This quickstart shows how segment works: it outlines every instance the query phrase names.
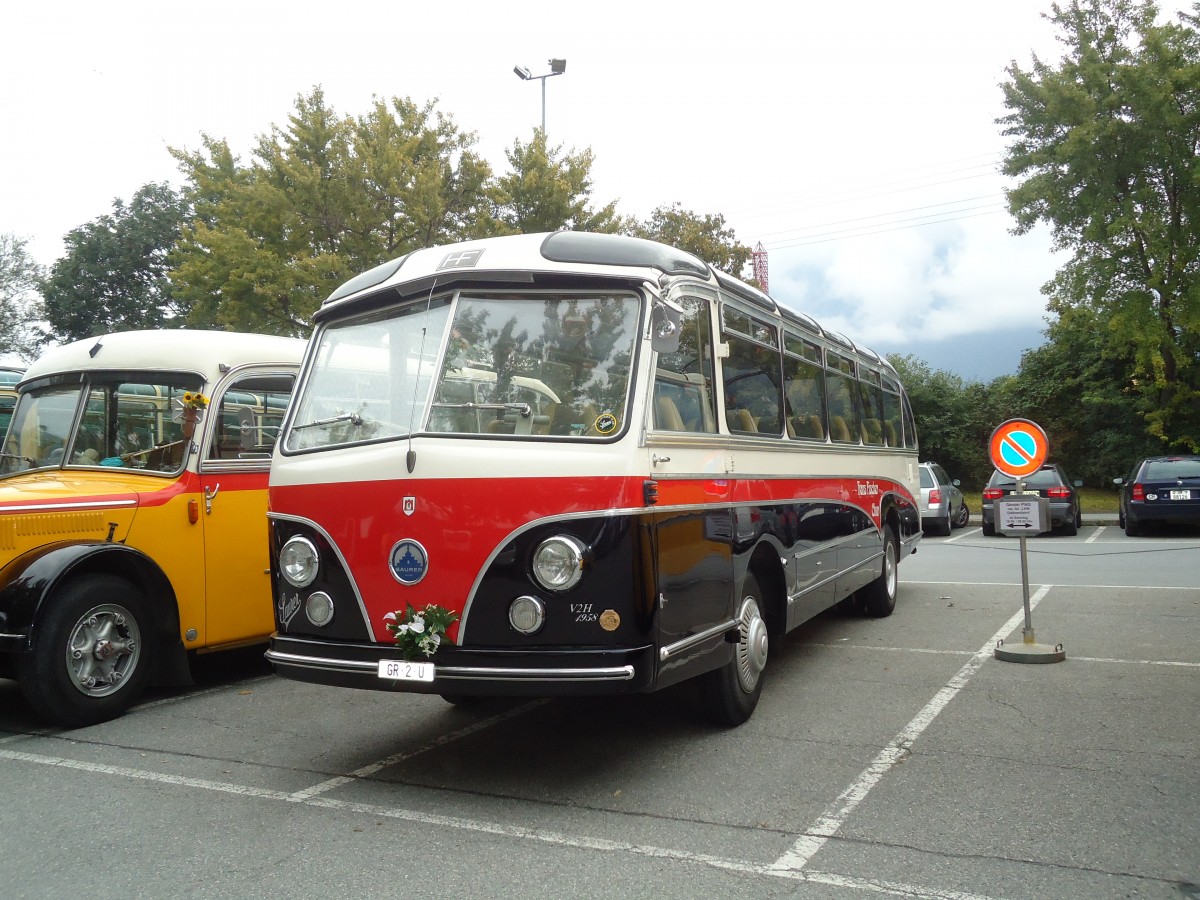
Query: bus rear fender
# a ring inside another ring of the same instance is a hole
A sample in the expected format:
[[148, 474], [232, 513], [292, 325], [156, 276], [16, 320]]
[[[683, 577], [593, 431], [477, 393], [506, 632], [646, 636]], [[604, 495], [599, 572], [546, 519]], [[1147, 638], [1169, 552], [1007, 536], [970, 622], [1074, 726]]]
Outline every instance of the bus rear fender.
[[170, 581], [152, 559], [140, 551], [119, 543], [107, 542], [80, 542], [43, 545], [16, 558], [0, 571], [0, 633], [8, 636], [0, 639], [0, 651], [22, 653], [31, 651], [44, 612], [55, 596], [68, 582], [98, 574], [118, 575], [133, 584], [143, 595], [152, 610], [157, 663], [152, 679], [155, 684], [173, 686], [190, 685], [191, 679], [186, 652], [180, 639], [177, 599]]
[[758, 543], [749, 562], [748, 571], [753, 574], [763, 595], [762, 599], [765, 607], [761, 612], [768, 626], [768, 633], [773, 637], [783, 636], [786, 629], [787, 607], [787, 594], [786, 579], [780, 551], [770, 539], [764, 539]]

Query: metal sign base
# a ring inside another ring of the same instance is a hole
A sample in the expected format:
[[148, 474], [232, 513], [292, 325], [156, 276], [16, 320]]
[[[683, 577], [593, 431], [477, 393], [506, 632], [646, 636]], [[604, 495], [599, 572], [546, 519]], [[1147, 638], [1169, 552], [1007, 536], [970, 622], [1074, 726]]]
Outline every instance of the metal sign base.
[[1064, 661], [1066, 656], [1062, 643], [1053, 646], [1032, 642], [1027, 642], [1006, 646], [1000, 641], [994, 651], [995, 658], [1000, 660], [1019, 663], [1044, 664]]
[[[1020, 645], [1004, 646], [1003, 640], [999, 641], [994, 652], [995, 657], [1000, 660], [1021, 663], [1052, 663], [1065, 661], [1065, 652], [1061, 643], [1053, 646], [1037, 643], [1031, 619], [1027, 554], [1027, 538], [1022, 533], [1019, 537], [1025, 623], [1023, 631], [1023, 640]], [[1017, 481], [1017, 491], [1023, 491], [1024, 487], [1023, 478]]]

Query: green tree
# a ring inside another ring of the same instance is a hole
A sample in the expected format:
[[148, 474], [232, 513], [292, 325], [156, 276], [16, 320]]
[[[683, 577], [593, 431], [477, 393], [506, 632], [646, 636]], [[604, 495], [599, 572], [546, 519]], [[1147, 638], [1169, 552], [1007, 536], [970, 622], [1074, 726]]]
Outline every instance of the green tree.
[[38, 354], [43, 341], [38, 325], [43, 316], [42, 303], [36, 291], [42, 276], [41, 268], [26, 251], [26, 241], [10, 234], [0, 234], [0, 356], [11, 355], [28, 362]]
[[187, 309], [167, 278], [169, 253], [189, 212], [186, 200], [167, 183], [149, 183], [138, 190], [128, 205], [118, 198], [113, 204], [113, 211], [69, 232], [65, 239], [66, 254], [53, 264], [42, 286], [45, 313], [51, 338], [63, 341], [80, 339], [113, 330], [170, 328], [184, 325]]
[[616, 203], [612, 202], [598, 209], [591, 206], [593, 187], [591, 172], [594, 160], [591, 150], [564, 154], [562, 146], [548, 148], [545, 132], [537, 128], [532, 139], [527, 145], [517, 141], [505, 152], [511, 171], [498, 179], [498, 211], [496, 217], [504, 231], [511, 233], [534, 233], [562, 230], [613, 232], [620, 230], [623, 223], [616, 214]]
[[1061, 315], [1077, 307], [1095, 311], [1111, 348], [1133, 348], [1123, 383], [1138, 395], [1148, 432], [1168, 445], [1200, 450], [1200, 153], [1200, 3], [1176, 23], [1156, 24], [1157, 8], [1147, 0], [1076, 0], [1052, 6], [1048, 18], [1057, 28], [1065, 54], [1056, 68], [1035, 57], [1027, 70], [1013, 62], [1003, 87], [1008, 114], [998, 120], [1010, 142], [1003, 171], [1021, 181], [1007, 196], [1018, 234], [1048, 222], [1057, 248], [1070, 251], [1071, 259], [1044, 288], [1051, 311]]
[[891, 354], [886, 358], [896, 369], [908, 395], [917, 428], [921, 460], [938, 462], [966, 485], [983, 485], [992, 470], [987, 455], [987, 439], [1001, 419], [995, 404], [991, 387], [977, 382], [967, 382], [959, 376], [943, 370], [934, 371], [927, 363], [912, 355]]
[[1109, 487], [1113, 476], [1123, 474], [1132, 460], [1161, 450], [1161, 442], [1146, 433], [1139, 408], [1139, 397], [1128, 385], [1128, 372], [1134, 363], [1132, 347], [1112, 345], [1095, 309], [1079, 308], [1066, 310], [1047, 329], [1047, 342], [1023, 354], [1019, 371], [1006, 392], [1005, 405], [1011, 414], [1033, 419], [1046, 429], [1053, 459], [1062, 462], [1072, 476], [1097, 487]]
[[632, 223], [624, 230], [634, 236], [660, 241], [691, 253], [718, 269], [739, 277], [752, 257], [752, 250], [738, 241], [733, 230], [726, 227], [725, 218], [719, 214], [702, 215], [682, 208], [679, 203], [657, 207], [645, 221]]
[[476, 136], [459, 131], [451, 118], [406, 99], [376, 100], [369, 113], [356, 119], [338, 115], [326, 102], [320, 87], [298, 98], [287, 129], [276, 127], [259, 139], [251, 165], [243, 166], [224, 141], [205, 136], [200, 151], [171, 150], [188, 180], [197, 215], [179, 242], [172, 279], [191, 305], [192, 324], [299, 336], [307, 333], [320, 302], [349, 277], [417, 248], [491, 233], [496, 227], [490, 212], [495, 204], [490, 167], [472, 151]]

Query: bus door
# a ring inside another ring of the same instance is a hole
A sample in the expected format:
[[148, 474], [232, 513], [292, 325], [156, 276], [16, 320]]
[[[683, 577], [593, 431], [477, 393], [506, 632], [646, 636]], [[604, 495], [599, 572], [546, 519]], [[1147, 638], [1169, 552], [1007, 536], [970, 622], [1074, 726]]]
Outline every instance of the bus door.
[[660, 662], [658, 684], [663, 687], [699, 673], [701, 653], [712, 648], [712, 640], [689, 646], [689, 640], [732, 617], [733, 543], [733, 518], [731, 509], [714, 507], [707, 509], [666, 511], [652, 516], [655, 570], [657, 575], [658, 647], [670, 650], [667, 659]]
[[206, 646], [265, 638], [274, 629], [270, 599], [266, 500], [271, 452], [294, 381], [293, 374], [256, 374], [241, 377], [210, 402], [207, 438], [201, 457], [199, 517], [203, 530], [206, 589]]

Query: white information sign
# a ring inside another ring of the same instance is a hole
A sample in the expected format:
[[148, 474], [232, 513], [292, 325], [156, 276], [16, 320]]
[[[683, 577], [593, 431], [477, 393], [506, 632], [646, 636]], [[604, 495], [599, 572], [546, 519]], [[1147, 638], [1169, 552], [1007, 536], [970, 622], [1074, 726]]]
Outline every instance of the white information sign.
[[1010, 494], [996, 500], [997, 530], [1005, 534], [1038, 534], [1050, 531], [1049, 510], [1049, 501], [1039, 496], [1024, 494]]

